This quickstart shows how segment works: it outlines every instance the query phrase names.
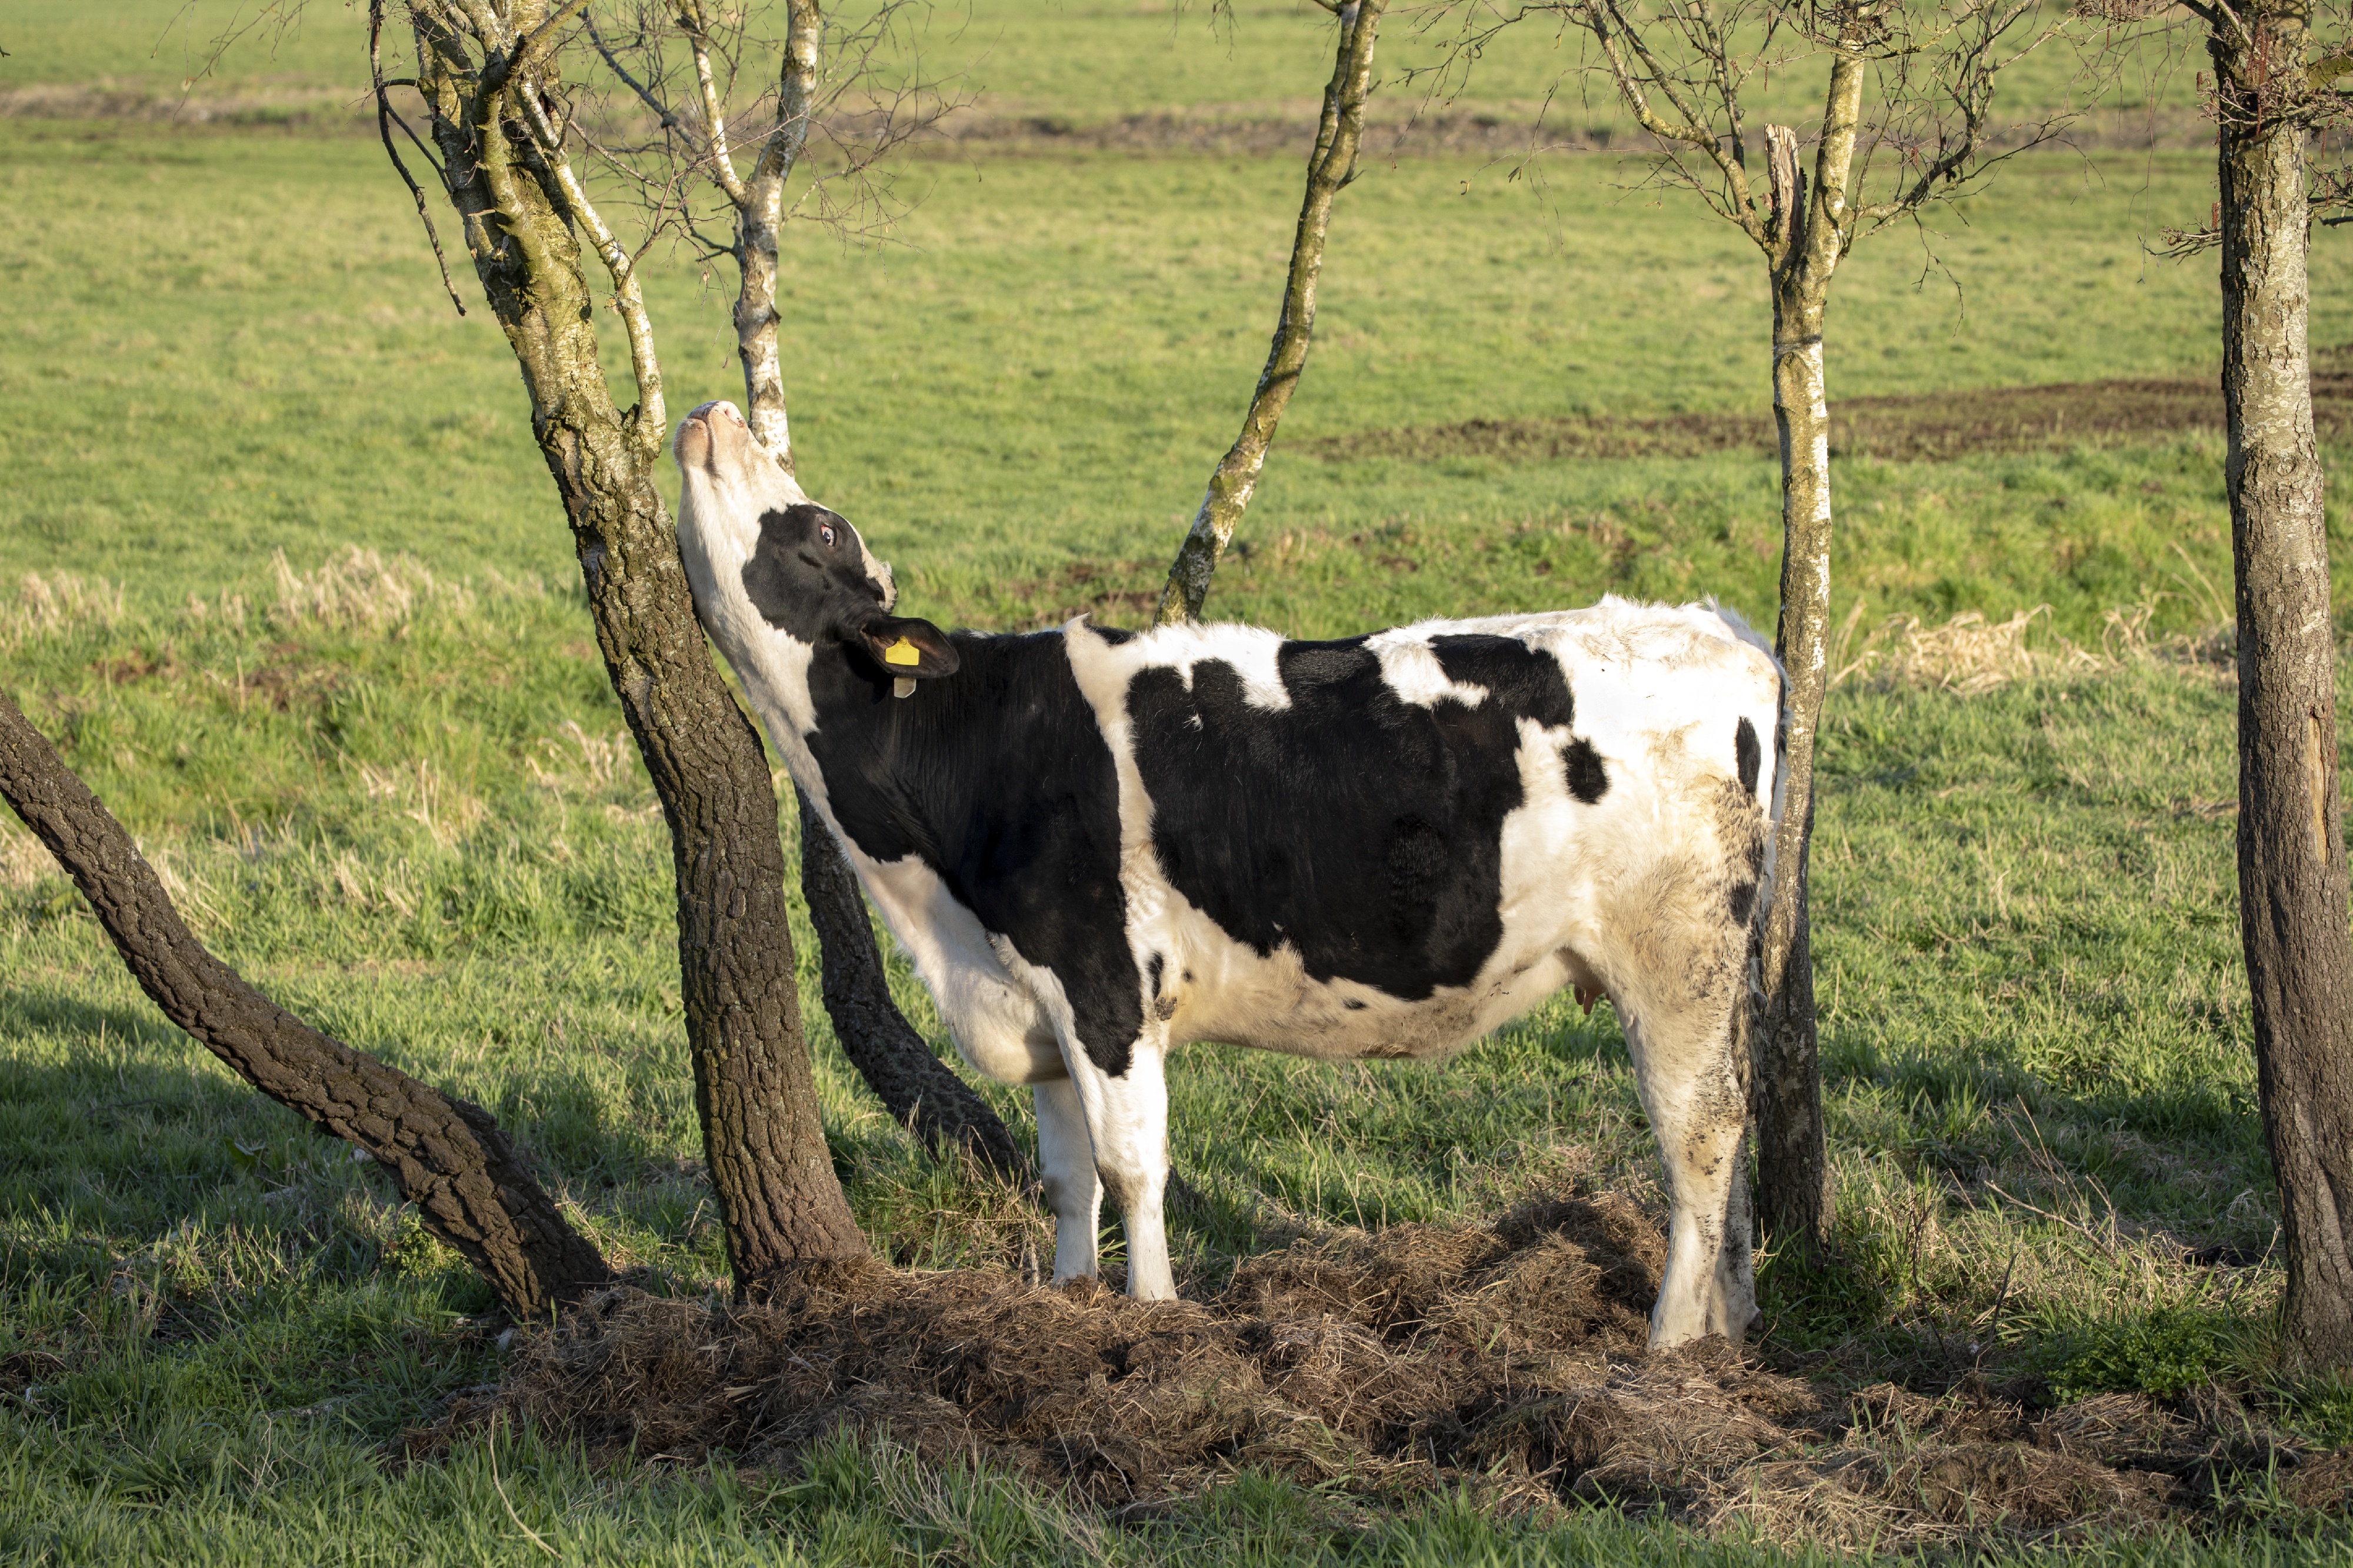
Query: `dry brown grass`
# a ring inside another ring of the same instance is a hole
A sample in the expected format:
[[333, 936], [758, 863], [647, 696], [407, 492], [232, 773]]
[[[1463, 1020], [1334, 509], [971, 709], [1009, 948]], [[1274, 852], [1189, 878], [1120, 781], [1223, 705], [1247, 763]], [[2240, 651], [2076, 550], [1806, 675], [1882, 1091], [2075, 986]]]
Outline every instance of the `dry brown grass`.
[[438, 580], [417, 559], [401, 553], [387, 558], [374, 551], [353, 544], [306, 574], [292, 569], [282, 550], [273, 552], [272, 563], [279, 602], [270, 609], [271, 623], [286, 630], [314, 627], [398, 634], [424, 604], [441, 600], [461, 611], [471, 606], [472, 593], [460, 585]]
[[1852, 647], [1852, 638], [1863, 607], [1859, 599], [1840, 635], [1832, 686], [1855, 679], [1877, 684], [1932, 687], [1971, 696], [2024, 678], [2096, 673], [2113, 661], [2077, 645], [2050, 628], [2052, 607], [2046, 605], [2018, 612], [2003, 622], [1991, 622], [1978, 611], [1963, 612], [1939, 626], [1929, 626], [1912, 614], [1893, 616], [1866, 635], [1860, 648]]
[[69, 630], [92, 626], [111, 627], [121, 624], [125, 614], [123, 588], [101, 577], [86, 579], [68, 572], [57, 572], [47, 575], [28, 572], [18, 583], [14, 604], [0, 611], [0, 651], [13, 650], [36, 640], [58, 636]]
[[[2226, 1474], [2297, 1461], [2295, 1448], [2221, 1394], [2183, 1414], [2115, 1394], [2037, 1417], [1973, 1380], [1936, 1399], [1883, 1384], [1853, 1394], [1762, 1370], [1716, 1340], [1683, 1352], [1645, 1354], [1645, 1316], [1665, 1251], [1656, 1226], [1621, 1196], [1566, 1194], [1525, 1201], [1495, 1224], [1327, 1232], [1242, 1264], [1225, 1287], [1199, 1301], [1134, 1303], [1091, 1281], [1051, 1289], [1003, 1271], [900, 1272], [875, 1261], [813, 1267], [758, 1305], [664, 1299], [630, 1286], [598, 1295], [557, 1329], [525, 1333], [499, 1388], [459, 1400], [440, 1425], [408, 1440], [419, 1458], [505, 1415], [580, 1442], [598, 1463], [703, 1463], [723, 1454], [747, 1469], [794, 1472], [812, 1445], [844, 1435], [910, 1447], [927, 1463], [988, 1465], [1115, 1509], [1152, 1509], [1251, 1468], [1376, 1499], [1458, 1486], [1508, 1511], [1597, 1501], [1704, 1529], [1840, 1547], [1924, 1545], [1990, 1536], [2049, 1540], [2198, 1517]], [[2343, 1477], [2314, 1468], [2315, 1488], [2342, 1489]]]
[[2075, 643], [2054, 629], [2052, 605], [2042, 604], [1995, 623], [1978, 611], [1963, 612], [1934, 626], [1910, 614], [1889, 617], [1854, 641], [1865, 605], [1858, 598], [1833, 641], [1831, 684], [1929, 687], [1966, 696], [1979, 694], [2021, 679], [2094, 675], [2134, 662], [2155, 659], [2228, 670], [2234, 660], [2234, 635], [2228, 622], [2218, 622], [2200, 633], [2153, 637], [2149, 631], [2156, 607], [2150, 602], [2105, 611], [2100, 648], [2094, 649]]

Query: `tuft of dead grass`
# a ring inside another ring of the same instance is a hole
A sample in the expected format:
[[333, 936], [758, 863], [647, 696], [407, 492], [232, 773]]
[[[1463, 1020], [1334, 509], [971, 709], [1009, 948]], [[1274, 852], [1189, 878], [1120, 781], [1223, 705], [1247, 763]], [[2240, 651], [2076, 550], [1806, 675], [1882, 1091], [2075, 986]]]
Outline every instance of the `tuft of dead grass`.
[[1862, 647], [1849, 651], [1863, 606], [1858, 599], [1840, 635], [1832, 687], [1854, 678], [1876, 684], [1925, 686], [1972, 696], [2022, 679], [2095, 673], [2114, 662], [2060, 636], [2046, 624], [2055, 612], [2046, 604], [2016, 613], [2005, 621], [1992, 622], [1978, 611], [1964, 612], [1934, 627], [1914, 615], [1894, 616], [1866, 635]]
[[458, 1398], [442, 1422], [407, 1440], [418, 1458], [501, 1418], [522, 1418], [584, 1446], [596, 1463], [703, 1462], [725, 1454], [744, 1468], [795, 1473], [814, 1446], [845, 1436], [908, 1447], [926, 1464], [994, 1468], [1117, 1510], [1155, 1509], [1250, 1468], [1377, 1500], [1458, 1487], [1506, 1511], [1597, 1502], [1704, 1529], [1839, 1547], [1902, 1548], [1989, 1536], [2042, 1539], [2150, 1527], [2211, 1507], [2221, 1473], [2301, 1457], [2236, 1407], [2184, 1415], [2112, 1394], [2042, 1417], [1971, 1384], [1940, 1399], [1883, 1384], [1853, 1396], [1757, 1368], [1716, 1339], [1676, 1352], [1645, 1354], [1647, 1313], [1666, 1250], [1657, 1227], [1623, 1196], [1566, 1192], [1524, 1201], [1493, 1225], [1411, 1225], [1319, 1234], [1240, 1265], [1226, 1285], [1201, 1301], [1133, 1302], [1093, 1280], [1045, 1288], [1006, 1271], [903, 1272], [871, 1259], [810, 1266], [752, 1305], [666, 1299], [630, 1286], [598, 1294], [556, 1328], [523, 1331], [501, 1384]]
[[0, 616], [0, 651], [11, 651], [33, 642], [87, 626], [113, 627], [125, 619], [124, 588], [101, 577], [85, 579], [69, 572], [48, 574], [27, 573], [18, 583], [14, 605]]
[[2105, 611], [2100, 648], [2095, 650], [2075, 643], [2052, 628], [2053, 607], [2044, 603], [1995, 623], [1978, 611], [1961, 612], [1940, 625], [1930, 626], [1915, 615], [1892, 616], [1854, 641], [1865, 605], [1858, 598], [1833, 641], [1831, 687], [1853, 680], [1864, 685], [1926, 687], [1974, 696], [2021, 679], [2094, 675], [2145, 660], [2219, 668], [2234, 666], [2234, 629], [2224, 620], [2198, 634], [2151, 635], [2157, 605], [2147, 603]]
[[306, 574], [294, 570], [280, 549], [271, 558], [279, 602], [269, 612], [273, 624], [288, 631], [309, 626], [375, 632], [396, 631], [408, 624], [421, 605], [445, 599], [460, 610], [470, 607], [470, 593], [461, 586], [438, 581], [418, 561], [401, 553], [387, 558], [374, 551], [353, 544]]

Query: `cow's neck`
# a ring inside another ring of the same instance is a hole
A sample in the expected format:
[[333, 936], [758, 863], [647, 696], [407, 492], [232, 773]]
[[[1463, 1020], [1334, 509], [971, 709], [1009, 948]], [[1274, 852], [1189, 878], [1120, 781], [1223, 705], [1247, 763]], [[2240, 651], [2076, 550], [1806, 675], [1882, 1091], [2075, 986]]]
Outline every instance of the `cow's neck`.
[[923, 682], [908, 700], [893, 698], [891, 679], [846, 648], [820, 649], [809, 665], [810, 695], [817, 723], [805, 741], [831, 815], [860, 853], [883, 863], [915, 855], [942, 873], [960, 899], [988, 875], [1004, 832], [1069, 831], [1068, 817], [1084, 803], [1097, 803], [1112, 816], [1084, 829], [1117, 849], [1117, 775], [1094, 710], [1073, 677], [1064, 637], [1058, 631], [1015, 636], [957, 634], [953, 639], [962, 664], [955, 675]]

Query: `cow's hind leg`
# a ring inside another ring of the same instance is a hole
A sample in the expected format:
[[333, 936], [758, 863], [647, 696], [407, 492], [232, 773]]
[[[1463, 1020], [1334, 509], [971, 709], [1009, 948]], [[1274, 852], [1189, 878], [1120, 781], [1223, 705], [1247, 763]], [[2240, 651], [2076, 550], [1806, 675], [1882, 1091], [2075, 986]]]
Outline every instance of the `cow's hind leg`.
[[1735, 970], [1729, 984], [1703, 986], [1695, 996], [1687, 991], [1669, 1005], [1635, 1005], [1625, 1021], [1641, 1096], [1661, 1148], [1672, 1204], [1667, 1266], [1651, 1317], [1651, 1346], [1667, 1348], [1717, 1332], [1737, 1340], [1755, 1314], [1746, 1183], [1740, 1168], [1746, 1107], [1734, 1056], [1733, 1012], [1740, 977]]
[[1039, 1081], [1034, 1089], [1038, 1122], [1039, 1161], [1045, 1196], [1057, 1223], [1053, 1279], [1056, 1283], [1097, 1273], [1100, 1205], [1103, 1192], [1079, 1089], [1068, 1078]]

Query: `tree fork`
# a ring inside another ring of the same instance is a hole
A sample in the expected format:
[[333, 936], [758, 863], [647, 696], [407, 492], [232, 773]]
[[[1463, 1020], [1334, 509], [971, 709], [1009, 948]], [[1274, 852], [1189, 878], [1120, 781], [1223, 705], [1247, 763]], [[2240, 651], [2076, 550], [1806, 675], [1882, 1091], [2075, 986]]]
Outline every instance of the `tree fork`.
[[2312, 413], [2307, 336], [2309, 215], [2305, 155], [2310, 82], [2300, 67], [2308, 45], [2306, 13], [2275, 0], [2237, 11], [2200, 6], [2216, 70], [2228, 491], [2232, 522], [2239, 674], [2240, 817], [2237, 839], [2242, 923], [2264, 1131], [2280, 1189], [2287, 1272], [2281, 1322], [2291, 1359], [2314, 1366], [2353, 1366], [2353, 942], [2348, 942], [2348, 874], [2340, 804], [2324, 483]]
[[487, 1279], [512, 1317], [533, 1321], [610, 1279], [610, 1271], [595, 1244], [575, 1229], [535, 1180], [489, 1112], [409, 1077], [307, 1025], [260, 994], [191, 934], [156, 875], [121, 826], [5, 692], [0, 692], [0, 794], [49, 849], [86, 898], [132, 975], [166, 1016], [263, 1094], [364, 1150], [395, 1182], [431, 1233], [459, 1252]]

